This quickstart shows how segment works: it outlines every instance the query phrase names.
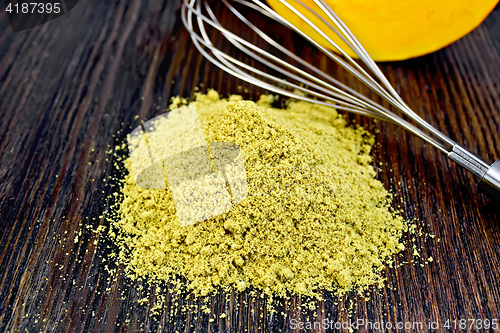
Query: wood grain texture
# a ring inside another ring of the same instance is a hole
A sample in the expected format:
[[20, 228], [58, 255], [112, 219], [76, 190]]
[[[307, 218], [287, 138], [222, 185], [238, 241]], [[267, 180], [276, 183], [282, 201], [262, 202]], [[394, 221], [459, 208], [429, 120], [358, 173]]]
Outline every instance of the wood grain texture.
[[[108, 209], [106, 197], [114, 190], [106, 184], [113, 175], [112, 160], [106, 160], [106, 150], [123, 140], [129, 131], [140, 124], [135, 115], [145, 120], [163, 112], [172, 96], [192, 97], [196, 87], [215, 88], [224, 94], [236, 93], [238, 85], [248, 86], [214, 68], [195, 50], [180, 20], [180, 1], [140, 0], [99, 1], [83, 1], [65, 16], [41, 26], [15, 34], [11, 32], [4, 9], [0, 11], [0, 253], [0, 330], [12, 332], [133, 332], [138, 330], [165, 332], [292, 332], [290, 320], [319, 321], [325, 318], [340, 322], [349, 320], [347, 308], [352, 307], [351, 320], [362, 319], [378, 322], [423, 322], [423, 331], [448, 331], [441, 326], [448, 319], [500, 319], [500, 207], [476, 192], [475, 179], [440, 153], [417, 138], [395, 126], [349, 115], [350, 120], [381, 131], [376, 137], [381, 146], [373, 153], [380, 179], [392, 191], [406, 218], [415, 219], [421, 234], [405, 236], [409, 244], [415, 244], [424, 258], [433, 257], [434, 263], [421, 266], [422, 259], [414, 258], [411, 246], [397, 259], [397, 263], [418, 262], [385, 269], [387, 284], [383, 289], [370, 291], [368, 300], [353, 293], [337, 304], [330, 294], [313, 310], [299, 309], [301, 300], [292, 297], [278, 301], [279, 311], [271, 314], [264, 298], [247, 293], [215, 296], [207, 302], [214, 314], [227, 313], [227, 317], [209, 321], [210, 316], [198, 310], [183, 312], [179, 303], [190, 304], [200, 302], [190, 297], [176, 301], [168, 294], [162, 314], [152, 317], [151, 310], [155, 303], [155, 287], [129, 281], [120, 269], [115, 277], [104, 269], [109, 244], [91, 231], [106, 221], [99, 217]], [[439, 130], [491, 162], [500, 155], [500, 7], [480, 27], [464, 38], [439, 52], [408, 61], [381, 64], [381, 68], [411, 108]], [[283, 30], [284, 43], [311, 59], [315, 54], [295, 41]], [[377, 99], [343, 72], [334, 70], [333, 75]], [[244, 98], [257, 99], [262, 90], [249, 86]], [[440, 330], [429, 330], [426, 326], [429, 321], [440, 321]], [[136, 301], [149, 295], [149, 304], [143, 308]], [[437, 235], [434, 240], [426, 237], [425, 232]], [[320, 65], [326, 66], [324, 59], [318, 58]]]

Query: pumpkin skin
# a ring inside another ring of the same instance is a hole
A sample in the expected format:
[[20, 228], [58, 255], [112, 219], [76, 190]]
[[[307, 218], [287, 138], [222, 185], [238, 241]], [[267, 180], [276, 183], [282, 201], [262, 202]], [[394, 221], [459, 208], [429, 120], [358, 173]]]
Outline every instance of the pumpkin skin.
[[[475, 1], [467, 0], [325, 0], [349, 28], [374, 60], [379, 61], [390, 61], [403, 60], [431, 53], [444, 47], [459, 39], [471, 31], [481, 23], [495, 7], [499, 0], [479, 0]], [[278, 0], [267, 0], [268, 4], [279, 14], [291, 23], [302, 30], [322, 45], [330, 49], [335, 50], [323, 37], [310, 27], [300, 18]], [[287, 1], [298, 9], [325, 32], [331, 31], [324, 23], [293, 0]], [[327, 34], [351, 56], [355, 57], [354, 53], [332, 32]], [[301, 1], [318, 13], [322, 12], [313, 0], [303, 0]]]

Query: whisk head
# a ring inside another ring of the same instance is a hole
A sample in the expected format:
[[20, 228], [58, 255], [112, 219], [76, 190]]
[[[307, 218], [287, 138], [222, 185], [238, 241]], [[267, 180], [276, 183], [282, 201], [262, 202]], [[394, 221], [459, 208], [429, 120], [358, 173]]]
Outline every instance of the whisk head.
[[[415, 134], [444, 152], [448, 153], [454, 142], [425, 122], [408, 107], [390, 84], [381, 71], [349, 29], [332, 9], [322, 0], [313, 0], [323, 16], [300, 0], [279, 1], [289, 9], [326, 40], [336, 52], [326, 48], [310, 37], [299, 27], [292, 24], [262, 1], [228, 0], [220, 1], [236, 19], [241, 21], [247, 31], [253, 34], [252, 38], [245, 38], [237, 31], [231, 30], [217, 18], [209, 2], [201, 0], [184, 0], [182, 17], [195, 45], [204, 56], [220, 68], [236, 77], [267, 90], [286, 96], [315, 103], [332, 106], [337, 109], [375, 118], [398, 125]], [[319, 49], [334, 61], [408, 117], [416, 126], [403, 119], [391, 111], [347, 86], [316, 66], [304, 60], [283, 46], [274, 38], [251, 22], [232, 4], [237, 4], [248, 10], [258, 12], [271, 21], [285, 26], [294, 31]], [[234, 50], [244, 54], [260, 67], [264, 66], [266, 70], [258, 69], [257, 65], [237, 59], [237, 55], [229, 50], [225, 52], [215, 42], [214, 33], [221, 34]], [[306, 12], [316, 16], [329, 30], [324, 31], [305, 16]], [[361, 60], [363, 66], [349, 56], [344, 48], [348, 48]], [[343, 42], [343, 48], [329, 36], [337, 35]], [[259, 41], [266, 46], [260, 47], [250, 40]]]

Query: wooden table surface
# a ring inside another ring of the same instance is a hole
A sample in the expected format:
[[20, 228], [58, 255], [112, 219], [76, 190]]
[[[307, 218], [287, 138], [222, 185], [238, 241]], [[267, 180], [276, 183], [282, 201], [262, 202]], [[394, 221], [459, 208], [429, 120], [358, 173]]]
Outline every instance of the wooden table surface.
[[[125, 0], [113, 1], [85, 0], [67, 14], [46, 24], [15, 34], [11, 31], [5, 9], [0, 14], [0, 331], [21, 332], [135, 331], [196, 332], [291, 332], [291, 318], [307, 322], [326, 318], [340, 323], [362, 319], [377, 322], [423, 323], [423, 331], [455, 331], [444, 327], [445, 321], [483, 319], [500, 319], [500, 207], [475, 191], [476, 179], [414, 136], [395, 127], [365, 118], [348, 116], [369, 127], [375, 126], [381, 131], [376, 137], [381, 146], [374, 153], [381, 181], [394, 192], [406, 218], [414, 219], [422, 234], [404, 235], [409, 245], [397, 262], [416, 260], [416, 265], [408, 264], [386, 269], [387, 283], [383, 289], [369, 291], [370, 299], [364, 299], [353, 293], [337, 306], [329, 294], [314, 310], [298, 309], [299, 299], [278, 300], [279, 312], [271, 315], [265, 299], [245, 294], [231, 294], [228, 303], [222, 294], [207, 301], [215, 313], [226, 312], [228, 317], [212, 321], [201, 311], [185, 312], [168, 296], [162, 313], [153, 317], [151, 310], [155, 303], [154, 288], [126, 280], [121, 269], [113, 277], [104, 269], [109, 251], [105, 240], [91, 230], [107, 222], [98, 217], [108, 208], [106, 198], [113, 189], [104, 181], [113, 175], [112, 159], [106, 160], [107, 147], [123, 140], [128, 132], [139, 124], [136, 114], [146, 121], [165, 110], [171, 97], [179, 95], [190, 98], [198, 86], [215, 88], [224, 94], [237, 92], [237, 85], [248, 86], [223, 73], [208, 62], [195, 50], [180, 20], [180, 0]], [[380, 65], [388, 78], [415, 112], [456, 141], [491, 162], [500, 156], [500, 6], [480, 26], [463, 39], [440, 51], [417, 59]], [[423, 258], [433, 256], [434, 262], [421, 266], [423, 260], [412, 257], [412, 243], [419, 248]], [[244, 98], [257, 99], [262, 90], [250, 87]], [[136, 302], [147, 295], [148, 290], [153, 290], [148, 304], [141, 306]], [[338, 79], [356, 85], [353, 80], [339, 72]], [[438, 322], [439, 330], [428, 329], [428, 322]], [[476, 322], [471, 332], [492, 330], [480, 329]], [[344, 307], [352, 307], [350, 318]], [[426, 233], [437, 235], [433, 240]]]

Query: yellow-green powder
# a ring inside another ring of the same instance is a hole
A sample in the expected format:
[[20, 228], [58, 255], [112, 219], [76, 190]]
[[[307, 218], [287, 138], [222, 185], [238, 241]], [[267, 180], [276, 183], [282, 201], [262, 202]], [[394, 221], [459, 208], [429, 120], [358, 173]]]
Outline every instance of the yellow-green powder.
[[[121, 246], [120, 261], [124, 263], [129, 277], [169, 281], [174, 275], [186, 276], [189, 288], [199, 295], [206, 295], [221, 286], [232, 286], [240, 292], [252, 285], [270, 295], [284, 295], [288, 293], [314, 297], [321, 288], [342, 294], [354, 288], [364, 289], [371, 285], [383, 283], [381, 272], [404, 247], [400, 239], [407, 227], [401, 217], [394, 213], [390, 206], [390, 196], [380, 181], [376, 180], [370, 153], [375, 138], [363, 128], [347, 127], [345, 119], [332, 108], [301, 102], [290, 102], [286, 110], [269, 108], [270, 97], [261, 98], [259, 105], [251, 101], [244, 101], [237, 95], [224, 100], [213, 90], [206, 95], [199, 94], [195, 102], [207, 142], [234, 142], [241, 148], [247, 174], [248, 196], [230, 211], [211, 219], [187, 226], [180, 226], [169, 190], [149, 190], [136, 186], [132, 173], [126, 176], [122, 190], [124, 199], [119, 205], [119, 220], [115, 222], [116, 240]], [[130, 171], [130, 160], [125, 165]]]

